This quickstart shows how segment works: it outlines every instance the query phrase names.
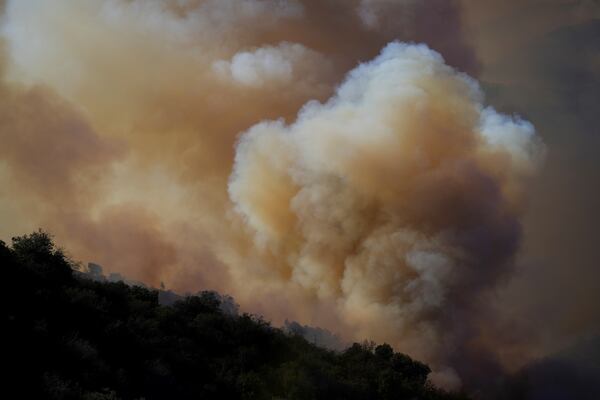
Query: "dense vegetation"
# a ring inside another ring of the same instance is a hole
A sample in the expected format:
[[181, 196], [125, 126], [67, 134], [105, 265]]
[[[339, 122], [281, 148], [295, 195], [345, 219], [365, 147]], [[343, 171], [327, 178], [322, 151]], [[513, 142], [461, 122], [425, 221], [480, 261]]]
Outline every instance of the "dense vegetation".
[[0, 241], [0, 261], [4, 274], [3, 316], [6, 335], [3, 359], [9, 371], [7, 391], [17, 390], [18, 398], [83, 399], [228, 399], [457, 399], [462, 397], [445, 393], [428, 384], [425, 379], [430, 371], [427, 366], [393, 350], [389, 345], [355, 344], [343, 352], [332, 352], [313, 345], [300, 336], [287, 334], [252, 315], [235, 315], [221, 311], [219, 296], [208, 292], [186, 297], [170, 306], [159, 305], [157, 291], [116, 282], [100, 282], [84, 278], [74, 271], [74, 265], [44, 232], [37, 232], [30, 235], [14, 238], [11, 247]]

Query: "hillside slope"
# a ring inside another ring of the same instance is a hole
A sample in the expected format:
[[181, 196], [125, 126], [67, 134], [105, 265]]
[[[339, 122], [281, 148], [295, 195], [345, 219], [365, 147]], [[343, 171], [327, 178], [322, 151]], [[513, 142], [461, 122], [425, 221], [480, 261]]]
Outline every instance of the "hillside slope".
[[0, 264], [3, 270], [5, 299], [2, 306], [6, 333], [4, 358], [9, 368], [9, 390], [17, 390], [21, 398], [77, 399], [226, 399], [461, 399], [465, 397], [446, 393], [427, 384], [428, 366], [395, 352], [389, 345], [355, 344], [343, 352], [333, 352], [317, 347], [299, 336], [287, 334], [255, 316], [245, 314], [237, 316], [222, 312], [219, 296], [209, 292], [187, 297], [169, 306], [159, 304], [157, 291], [116, 282], [100, 282], [84, 278], [73, 272], [75, 266], [44, 232], [14, 238], [11, 247], [0, 241]]

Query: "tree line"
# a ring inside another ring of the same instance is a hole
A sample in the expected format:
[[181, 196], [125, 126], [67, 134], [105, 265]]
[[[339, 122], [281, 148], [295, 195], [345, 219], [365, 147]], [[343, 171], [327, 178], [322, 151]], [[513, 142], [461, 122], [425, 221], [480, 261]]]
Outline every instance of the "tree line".
[[465, 395], [448, 393], [431, 385], [426, 379], [430, 371], [428, 366], [394, 350], [388, 344], [356, 343], [342, 351], [332, 351], [316, 346], [299, 335], [275, 328], [256, 315], [226, 313], [221, 306], [222, 297], [211, 291], [183, 297], [170, 305], [160, 305], [157, 290], [115, 282], [91, 280], [76, 272], [78, 265], [68, 258], [47, 233], [39, 231], [28, 235], [13, 238], [10, 246], [0, 240], [0, 264], [3, 270], [5, 299], [2, 303], [5, 325], [4, 358], [8, 371], [6, 393], [17, 393], [19, 398], [78, 399], [326, 399], [392, 399], [455, 400], [466, 399]]

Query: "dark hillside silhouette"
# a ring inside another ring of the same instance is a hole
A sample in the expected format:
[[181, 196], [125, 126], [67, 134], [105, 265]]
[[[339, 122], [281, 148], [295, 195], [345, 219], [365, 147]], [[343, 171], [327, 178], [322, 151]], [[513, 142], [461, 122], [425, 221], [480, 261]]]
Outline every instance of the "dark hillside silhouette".
[[14, 239], [11, 247], [0, 241], [0, 264], [3, 270], [5, 299], [2, 303], [5, 332], [3, 359], [8, 375], [6, 393], [17, 393], [19, 398], [80, 399], [385, 399], [464, 399], [464, 396], [449, 394], [431, 386], [426, 380], [429, 370], [427, 366], [393, 350], [389, 345], [355, 344], [343, 352], [334, 352], [317, 347], [300, 336], [274, 328], [260, 318], [249, 314], [236, 315], [226, 312], [220, 307], [221, 297], [210, 292], [185, 297], [171, 305], [159, 305], [158, 291], [123, 283], [87, 279], [73, 272], [77, 266], [56, 247], [48, 234], [41, 231]]

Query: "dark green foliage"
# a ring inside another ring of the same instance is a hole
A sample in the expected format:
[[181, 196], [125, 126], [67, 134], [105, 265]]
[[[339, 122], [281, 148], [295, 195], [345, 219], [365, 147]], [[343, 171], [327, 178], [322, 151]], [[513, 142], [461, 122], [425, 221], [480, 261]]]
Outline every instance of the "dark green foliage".
[[83, 278], [73, 272], [74, 265], [43, 231], [13, 239], [12, 248], [0, 241], [0, 261], [4, 274], [3, 319], [5, 323], [4, 364], [9, 371], [7, 393], [15, 389], [21, 398], [80, 399], [98, 400], [121, 399], [450, 399], [459, 398], [438, 390], [426, 383], [429, 367], [394, 351], [389, 345], [355, 344], [344, 352], [337, 353], [319, 348], [299, 336], [289, 335], [252, 315], [235, 316], [222, 312], [218, 295], [208, 292], [184, 298], [171, 306], [159, 306], [157, 291], [119, 283], [99, 282]]

